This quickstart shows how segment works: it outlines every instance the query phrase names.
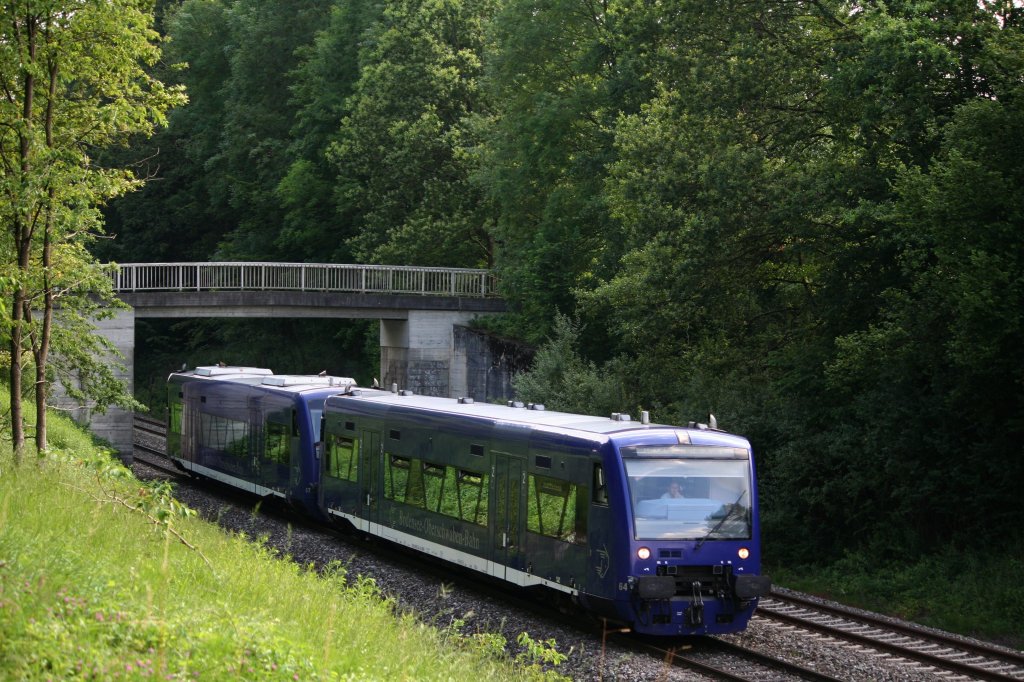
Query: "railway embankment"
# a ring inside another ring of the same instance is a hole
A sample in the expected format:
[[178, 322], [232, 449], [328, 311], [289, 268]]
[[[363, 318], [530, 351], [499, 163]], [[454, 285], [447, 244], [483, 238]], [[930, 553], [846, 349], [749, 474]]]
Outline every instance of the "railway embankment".
[[50, 430], [54, 453], [42, 460], [29, 453], [17, 467], [9, 447], [0, 446], [0, 679], [162, 679], [361, 680], [540, 679], [545, 673], [531, 661], [514, 662], [494, 653], [501, 649], [455, 632], [430, 628], [397, 612], [371, 580], [348, 580], [343, 565], [318, 574], [284, 558], [258, 539], [229, 534], [174, 500], [168, 484], [144, 484], [96, 449], [75, 426], [55, 420]]

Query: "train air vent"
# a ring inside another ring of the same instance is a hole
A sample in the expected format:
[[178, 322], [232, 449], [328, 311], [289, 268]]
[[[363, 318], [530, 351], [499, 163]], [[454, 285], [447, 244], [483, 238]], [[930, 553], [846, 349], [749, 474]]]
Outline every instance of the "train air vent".
[[612, 413], [610, 418], [614, 421], [625, 422], [631, 422], [631, 416], [627, 413]]
[[470, 397], [462, 397], [458, 398], [458, 403], [461, 404], [472, 404], [474, 403], [474, 399]]
[[545, 405], [537, 403], [530, 403], [526, 406], [531, 410], [540, 411], [545, 411]]

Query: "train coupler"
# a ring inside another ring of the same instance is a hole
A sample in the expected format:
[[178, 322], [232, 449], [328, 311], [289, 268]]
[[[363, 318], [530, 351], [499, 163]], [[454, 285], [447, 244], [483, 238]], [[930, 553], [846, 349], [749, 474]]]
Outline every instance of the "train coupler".
[[701, 593], [701, 583], [695, 580], [692, 585], [693, 599], [692, 604], [685, 610], [685, 616], [686, 624], [692, 627], [703, 625], [704, 621], [704, 605]]

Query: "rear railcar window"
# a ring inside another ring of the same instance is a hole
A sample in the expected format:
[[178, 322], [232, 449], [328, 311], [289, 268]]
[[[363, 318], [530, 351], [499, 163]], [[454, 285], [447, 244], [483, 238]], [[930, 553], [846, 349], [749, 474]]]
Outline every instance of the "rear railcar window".
[[359, 441], [355, 439], [343, 437], [333, 434], [328, 437], [326, 452], [326, 476], [342, 480], [356, 481], [358, 477]]
[[249, 424], [245, 421], [235, 420], [207, 413], [201, 413], [199, 438], [200, 446], [226, 454], [241, 458], [249, 455]]
[[290, 425], [269, 421], [265, 423], [264, 436], [264, 447], [263, 458], [285, 465], [290, 463]]

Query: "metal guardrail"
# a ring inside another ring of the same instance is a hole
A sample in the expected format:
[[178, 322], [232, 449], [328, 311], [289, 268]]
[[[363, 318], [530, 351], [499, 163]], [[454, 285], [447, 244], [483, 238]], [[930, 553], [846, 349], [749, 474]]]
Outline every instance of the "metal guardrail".
[[336, 292], [379, 294], [405, 294], [483, 298], [497, 296], [494, 275], [487, 270], [404, 266], [251, 262], [221, 262], [217, 263], [119, 263], [111, 273], [115, 292], [199, 291], [222, 290]]

